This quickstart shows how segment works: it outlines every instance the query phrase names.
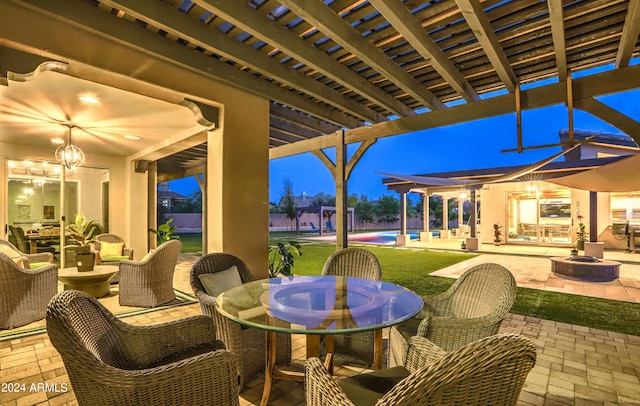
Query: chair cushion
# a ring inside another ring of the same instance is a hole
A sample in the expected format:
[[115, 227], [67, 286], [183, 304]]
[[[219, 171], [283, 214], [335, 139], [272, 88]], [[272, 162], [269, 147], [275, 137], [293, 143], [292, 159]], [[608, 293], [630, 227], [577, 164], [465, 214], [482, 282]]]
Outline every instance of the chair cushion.
[[206, 273], [198, 275], [199, 278], [206, 292], [211, 296], [217, 297], [221, 293], [234, 287], [242, 285], [242, 281], [239, 274], [238, 268], [234, 265], [226, 270], [214, 273]]
[[45, 266], [52, 264], [48, 262], [36, 262], [34, 263], [29, 263], [30, 267], [30, 269], [33, 269]]
[[120, 243], [100, 242], [100, 258], [112, 257], [121, 256], [123, 251], [124, 243]]
[[121, 256], [103, 257], [101, 255], [101, 261], [104, 262], [116, 262], [129, 259], [129, 257], [127, 256]]
[[401, 366], [360, 374], [339, 380], [338, 383], [350, 400], [357, 406], [372, 406], [376, 404], [380, 398], [388, 392], [403, 379], [409, 376], [410, 372]]
[[144, 365], [142, 369], [153, 368], [188, 359], [195, 356], [213, 351], [222, 350], [227, 349], [222, 341], [217, 340], [211, 343], [206, 343], [192, 347], [177, 353], [170, 354], [154, 362]]
[[2, 253], [6, 255], [12, 259], [19, 267], [24, 268], [24, 264], [23, 261], [25, 258], [21, 252], [17, 251], [16, 251], [9, 246], [2, 244], [0, 244], [0, 253]]
[[148, 253], [141, 259], [141, 262], [144, 262], [151, 258], [155, 251], [155, 249], [150, 249]]
[[422, 319], [414, 318], [407, 320], [400, 324], [395, 326], [395, 327], [407, 342], [410, 337], [417, 335], [419, 325]]

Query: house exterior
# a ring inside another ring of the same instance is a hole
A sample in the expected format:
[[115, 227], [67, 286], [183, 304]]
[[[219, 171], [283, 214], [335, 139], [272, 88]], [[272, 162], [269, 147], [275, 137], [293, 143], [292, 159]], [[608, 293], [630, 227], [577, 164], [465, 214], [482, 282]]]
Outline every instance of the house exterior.
[[[383, 180], [389, 189], [402, 193], [412, 192], [451, 197], [464, 193], [476, 202], [475, 224], [476, 230], [471, 234], [477, 237], [481, 243], [494, 244], [494, 225], [502, 230], [502, 243], [511, 244], [553, 246], [574, 246], [577, 242], [581, 222], [584, 226], [586, 241], [603, 242], [604, 248], [619, 249], [634, 248], [635, 239], [632, 233], [636, 228], [640, 239], [640, 183], [633, 174], [640, 159], [639, 148], [632, 139], [624, 135], [593, 133], [586, 131], [580, 131], [573, 134], [578, 146], [572, 149], [563, 146], [564, 160], [549, 162], [530, 170], [522, 166], [503, 167], [418, 175], [409, 177], [387, 178]], [[568, 131], [560, 131], [560, 143], [568, 143]], [[454, 181], [452, 185], [442, 185], [438, 180]], [[502, 180], [510, 174], [517, 174], [513, 179]], [[424, 231], [429, 233], [429, 225], [425, 223]], [[446, 238], [451, 234], [444, 232], [441, 237]]]

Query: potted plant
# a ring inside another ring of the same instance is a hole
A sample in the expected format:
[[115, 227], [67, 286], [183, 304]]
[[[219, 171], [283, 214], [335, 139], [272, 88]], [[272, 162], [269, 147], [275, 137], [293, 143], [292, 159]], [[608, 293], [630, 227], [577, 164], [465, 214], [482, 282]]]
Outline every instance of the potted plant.
[[161, 244], [170, 240], [176, 239], [180, 239], [180, 236], [174, 234], [177, 229], [177, 226], [172, 226], [171, 224], [174, 218], [170, 218], [163, 224], [159, 225], [157, 230], [155, 229], [150, 229], [147, 231], [154, 233], [157, 237], [158, 244]]
[[493, 227], [494, 227], [494, 244], [497, 246], [501, 245], [502, 241], [502, 226], [496, 223]]
[[288, 241], [286, 244], [282, 243], [278, 243], [274, 246], [269, 246], [269, 278], [277, 277], [280, 274], [287, 276], [291, 275], [291, 269], [294, 265], [294, 254], [300, 256], [302, 255], [299, 242], [294, 241]]
[[99, 235], [102, 231], [100, 224], [95, 220], [87, 221], [85, 215], [82, 213], [78, 213], [75, 218], [75, 222], [67, 226], [66, 230], [77, 247], [76, 256], [77, 267], [80, 272], [93, 270], [93, 268], [95, 261], [95, 253], [91, 251], [91, 247], [97, 235]]
[[583, 216], [578, 214], [577, 218], [579, 222], [578, 224], [577, 237], [576, 245], [577, 249], [582, 250], [584, 250], [584, 243], [586, 240], [586, 229], [585, 225], [582, 221]]

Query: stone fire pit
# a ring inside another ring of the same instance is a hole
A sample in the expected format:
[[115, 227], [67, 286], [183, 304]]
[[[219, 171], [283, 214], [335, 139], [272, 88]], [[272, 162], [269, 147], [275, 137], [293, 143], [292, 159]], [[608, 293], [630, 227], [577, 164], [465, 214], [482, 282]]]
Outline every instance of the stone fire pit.
[[575, 256], [569, 257], [551, 257], [552, 272], [576, 278], [598, 282], [611, 281], [619, 278], [619, 270], [621, 263], [615, 261], [600, 259], [593, 257]]

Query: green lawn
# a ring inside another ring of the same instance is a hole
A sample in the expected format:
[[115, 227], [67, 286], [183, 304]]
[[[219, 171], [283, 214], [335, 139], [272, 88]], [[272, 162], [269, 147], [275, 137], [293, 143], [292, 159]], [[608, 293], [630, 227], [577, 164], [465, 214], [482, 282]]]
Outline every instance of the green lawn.
[[[511, 310], [512, 313], [595, 328], [610, 331], [640, 336], [640, 304], [524, 288], [518, 288], [517, 298]], [[443, 292], [454, 283], [454, 279], [441, 277], [429, 276], [432, 272], [472, 257], [475, 254], [464, 253], [401, 249], [367, 246], [380, 260], [382, 267], [384, 280], [405, 286], [422, 295], [433, 295]], [[319, 275], [327, 257], [335, 251], [335, 245], [322, 243], [302, 243], [302, 257], [296, 256], [293, 271], [297, 275]], [[200, 234], [180, 234], [183, 245], [183, 252], [201, 252]], [[295, 233], [279, 233], [271, 235], [270, 244], [296, 237]]]

